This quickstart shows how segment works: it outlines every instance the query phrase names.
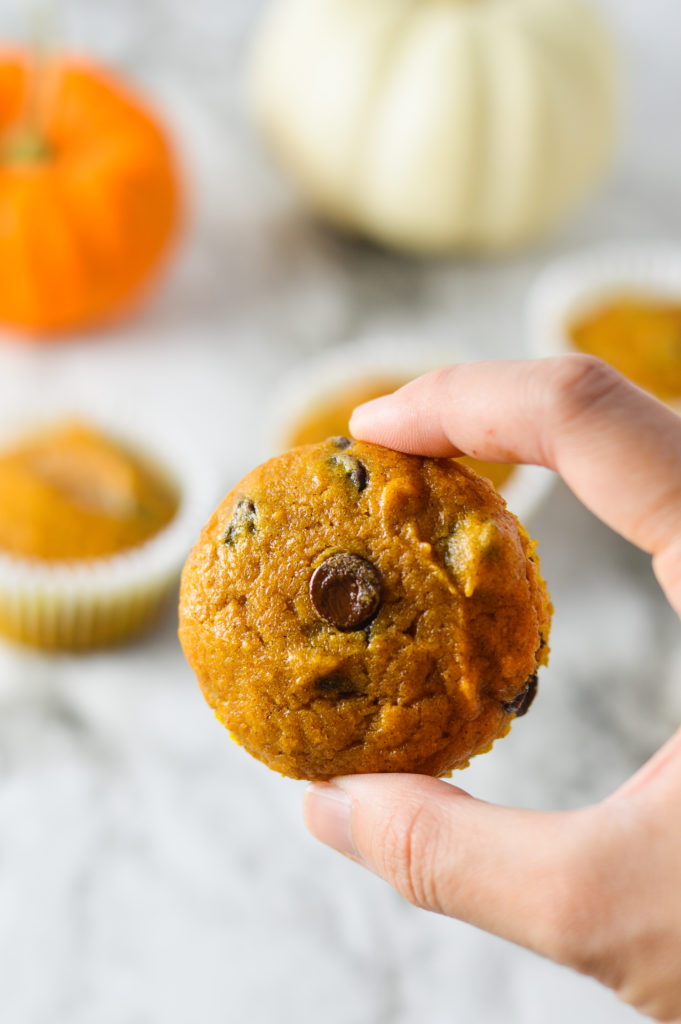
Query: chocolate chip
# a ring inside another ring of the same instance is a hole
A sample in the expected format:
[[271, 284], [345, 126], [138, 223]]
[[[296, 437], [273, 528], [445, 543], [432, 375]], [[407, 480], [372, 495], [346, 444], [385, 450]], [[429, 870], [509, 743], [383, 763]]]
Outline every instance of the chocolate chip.
[[348, 454], [333, 455], [330, 461], [334, 466], [338, 466], [343, 472], [355, 488], [360, 493], [366, 488], [368, 481], [368, 473], [364, 464], [355, 457]]
[[503, 708], [508, 714], [512, 714], [516, 717], [521, 717], [525, 715], [529, 709], [537, 693], [537, 676], [535, 672], [529, 679], [523, 691], [510, 701], [502, 703]]
[[312, 574], [309, 585], [310, 599], [315, 610], [320, 617], [343, 631], [357, 630], [363, 627], [378, 610], [381, 599], [381, 575], [372, 563], [358, 555], [342, 552], [328, 557]]
[[362, 691], [356, 687], [350, 679], [338, 672], [334, 672], [324, 677], [318, 679], [315, 684], [318, 690], [325, 694], [331, 695], [338, 698], [347, 698], [356, 697], [364, 695]]
[[337, 436], [329, 439], [329, 443], [335, 447], [340, 450], [345, 450], [353, 444], [353, 441], [349, 438], [345, 436]]
[[234, 507], [230, 524], [224, 535], [224, 543], [228, 545], [233, 545], [239, 538], [256, 530], [257, 516], [255, 503], [250, 498], [242, 497], [237, 502]]

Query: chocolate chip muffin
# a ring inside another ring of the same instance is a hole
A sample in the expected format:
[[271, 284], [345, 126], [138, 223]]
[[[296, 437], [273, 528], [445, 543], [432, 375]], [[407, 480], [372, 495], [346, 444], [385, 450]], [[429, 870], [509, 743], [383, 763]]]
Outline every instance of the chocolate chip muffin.
[[532, 542], [491, 484], [454, 460], [415, 457], [338, 436], [324, 443], [297, 448], [256, 468], [230, 493], [207, 524], [184, 569], [180, 605], [180, 638], [207, 700], [232, 735], [250, 753], [286, 776], [316, 780], [364, 772], [414, 772], [440, 776], [465, 766], [473, 755], [488, 750], [529, 707], [537, 690], [537, 669], [547, 662], [551, 607]]

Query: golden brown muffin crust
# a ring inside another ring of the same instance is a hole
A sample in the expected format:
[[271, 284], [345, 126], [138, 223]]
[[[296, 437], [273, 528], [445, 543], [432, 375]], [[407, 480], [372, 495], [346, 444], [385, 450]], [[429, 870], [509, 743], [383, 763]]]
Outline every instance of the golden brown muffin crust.
[[[315, 780], [356, 772], [405, 771], [441, 775], [462, 765], [508, 730], [513, 717], [534, 694], [537, 666], [546, 662], [550, 605], [530, 540], [490, 484], [454, 461], [410, 456], [337, 437], [326, 443], [295, 449], [257, 468], [226, 498], [206, 526], [185, 567], [182, 586], [180, 635], [186, 654], [217, 717], [248, 751], [282, 774]], [[354, 626], [344, 619], [335, 624], [312, 577], [340, 555], [342, 567], [360, 590]], [[380, 595], [376, 611], [363, 588], [374, 586], [358, 567], [363, 560], [376, 570]]]

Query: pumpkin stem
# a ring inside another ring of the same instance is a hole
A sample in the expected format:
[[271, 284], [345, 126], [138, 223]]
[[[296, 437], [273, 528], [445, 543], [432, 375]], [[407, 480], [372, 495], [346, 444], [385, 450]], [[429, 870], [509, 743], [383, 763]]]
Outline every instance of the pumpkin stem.
[[47, 142], [39, 133], [26, 126], [21, 129], [16, 129], [8, 134], [2, 145], [2, 162], [6, 164], [31, 163], [43, 162], [49, 159], [51, 155], [50, 148]]
[[40, 3], [32, 8], [31, 16], [32, 28], [31, 59], [27, 61], [25, 94], [22, 108], [14, 122], [8, 127], [0, 141], [0, 160], [5, 163], [34, 163], [48, 160], [52, 156], [47, 134], [47, 114], [54, 91], [55, 77], [49, 55], [56, 35], [53, 2], [47, 0], [47, 3]]

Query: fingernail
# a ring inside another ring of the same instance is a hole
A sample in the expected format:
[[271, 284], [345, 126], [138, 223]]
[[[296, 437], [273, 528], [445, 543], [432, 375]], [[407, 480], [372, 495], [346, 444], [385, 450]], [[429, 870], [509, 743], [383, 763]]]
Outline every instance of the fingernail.
[[393, 396], [389, 393], [388, 395], [384, 395], [365, 401], [354, 408], [353, 415], [359, 412], [363, 414], [364, 412], [371, 413], [374, 409], [386, 404], [386, 401]]
[[351, 837], [351, 825], [352, 803], [348, 795], [337, 786], [331, 783], [313, 783], [307, 789], [304, 802], [304, 816], [307, 827], [317, 839], [341, 853], [355, 859], [359, 859]]

